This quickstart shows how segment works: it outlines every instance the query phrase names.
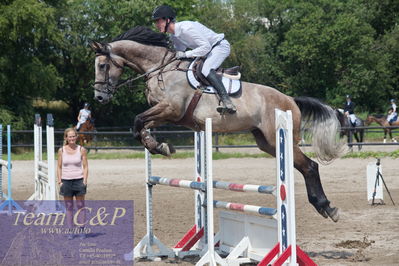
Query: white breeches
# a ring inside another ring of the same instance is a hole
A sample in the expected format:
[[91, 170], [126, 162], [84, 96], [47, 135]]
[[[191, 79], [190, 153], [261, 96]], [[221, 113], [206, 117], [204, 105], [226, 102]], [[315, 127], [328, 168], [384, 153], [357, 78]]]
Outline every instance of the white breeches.
[[226, 40], [222, 40], [219, 45], [215, 46], [209, 54], [203, 65], [202, 71], [201, 71], [204, 76], [207, 77], [211, 69], [215, 69], [216, 70], [224, 61], [230, 54], [230, 45], [228, 41]]
[[349, 114], [349, 118], [351, 123], [354, 124], [355, 124], [356, 120], [356, 118], [355, 114]]
[[79, 130], [81, 125], [85, 123], [87, 121], [85, 120], [82, 120], [78, 121], [78, 122], [76, 126], [76, 130]]
[[387, 120], [388, 122], [392, 120], [396, 115], [397, 117], [397, 113], [396, 112], [392, 112], [392, 113], [388, 115]]

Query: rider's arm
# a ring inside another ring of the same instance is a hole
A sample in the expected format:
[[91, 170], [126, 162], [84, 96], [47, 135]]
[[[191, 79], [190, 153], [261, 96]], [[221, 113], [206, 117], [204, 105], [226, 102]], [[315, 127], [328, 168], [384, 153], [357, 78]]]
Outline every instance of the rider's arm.
[[81, 150], [82, 158], [83, 174], [83, 180], [84, 178], [83, 182], [86, 186], [87, 185], [88, 173], [88, 166], [87, 153], [86, 149], [82, 147]]
[[78, 115], [77, 120], [80, 121], [81, 115], [81, 110]]
[[206, 40], [202, 34], [196, 28], [192, 27], [188, 27], [183, 29], [179, 37], [183, 40], [186, 40], [192, 43], [195, 43], [196, 48], [192, 50], [186, 51], [186, 56], [189, 57], [197, 57], [204, 56], [210, 52], [212, 48], [208, 40]]
[[187, 47], [184, 43], [174, 36], [171, 36], [171, 39], [173, 44], [176, 51], [184, 51], [188, 48]]
[[61, 184], [62, 180], [62, 174], [61, 176], [62, 170], [62, 149], [61, 147], [58, 151], [57, 168], [57, 178], [58, 184]]

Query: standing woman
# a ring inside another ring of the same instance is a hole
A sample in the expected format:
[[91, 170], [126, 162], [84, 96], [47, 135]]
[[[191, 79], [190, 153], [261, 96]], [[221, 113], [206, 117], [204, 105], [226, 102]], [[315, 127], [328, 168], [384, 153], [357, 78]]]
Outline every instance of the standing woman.
[[[73, 231], [73, 196], [76, 200], [76, 205], [78, 210], [84, 207], [84, 203], [87, 185], [88, 175], [88, 169], [87, 152], [85, 148], [76, 144], [77, 136], [77, 131], [73, 128], [67, 128], [64, 132], [64, 145], [59, 149], [58, 154], [57, 171], [58, 183], [60, 186], [60, 193], [64, 198], [66, 209], [67, 226]], [[85, 215], [84, 211], [80, 211], [78, 219], [79, 225], [83, 225], [85, 220]], [[79, 237], [83, 240], [86, 236], [83, 231], [84, 227], [80, 226], [79, 230]], [[68, 239], [73, 239], [73, 234], [68, 234]]]

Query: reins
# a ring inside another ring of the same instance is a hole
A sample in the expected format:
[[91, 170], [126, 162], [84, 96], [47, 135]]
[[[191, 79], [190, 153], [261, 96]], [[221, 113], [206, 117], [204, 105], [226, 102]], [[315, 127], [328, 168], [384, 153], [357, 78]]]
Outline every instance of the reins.
[[117, 89], [130, 83], [131, 83], [136, 80], [149, 75], [150, 74], [156, 71], [165, 67], [176, 60], [177, 60], [175, 57], [170, 60], [164, 64], [161, 65], [157, 67], [156, 68], [146, 72], [146, 73], [140, 75], [136, 77], [128, 79], [118, 83], [114, 88]]

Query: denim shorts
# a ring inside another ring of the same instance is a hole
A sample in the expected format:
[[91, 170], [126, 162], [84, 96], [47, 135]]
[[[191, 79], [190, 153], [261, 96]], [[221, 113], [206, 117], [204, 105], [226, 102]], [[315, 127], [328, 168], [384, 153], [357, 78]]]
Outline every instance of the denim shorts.
[[85, 195], [86, 193], [87, 187], [88, 186], [83, 184], [83, 178], [79, 179], [75, 179], [69, 180], [62, 179], [62, 184], [60, 188], [60, 195], [68, 197], [78, 196]]

